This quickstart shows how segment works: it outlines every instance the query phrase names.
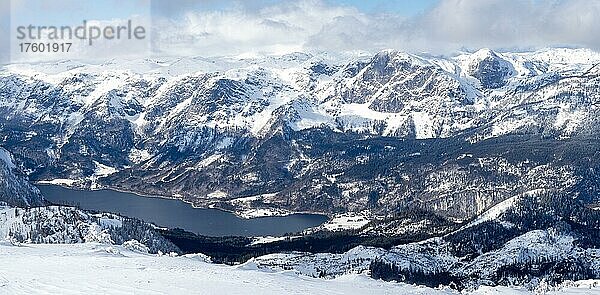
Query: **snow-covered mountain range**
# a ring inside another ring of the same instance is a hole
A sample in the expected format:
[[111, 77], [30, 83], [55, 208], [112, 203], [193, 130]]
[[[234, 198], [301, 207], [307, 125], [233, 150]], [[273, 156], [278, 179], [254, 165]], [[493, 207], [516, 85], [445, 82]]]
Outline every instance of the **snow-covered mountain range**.
[[562, 188], [573, 191], [588, 203], [599, 202], [594, 182], [597, 154], [600, 53], [584, 49], [552, 49], [521, 53], [500, 53], [486, 49], [449, 57], [417, 55], [388, 50], [374, 54], [296, 54], [250, 58], [169, 58], [87, 64], [70, 61], [47, 64], [15, 64], [4, 67], [0, 73], [0, 144], [14, 154], [19, 165], [35, 181], [46, 180], [87, 187], [107, 187], [180, 198], [200, 206], [213, 206], [236, 211], [257, 207], [298, 211], [335, 212], [371, 210], [382, 214], [417, 203], [428, 205], [455, 219], [469, 219], [505, 199], [530, 190]]

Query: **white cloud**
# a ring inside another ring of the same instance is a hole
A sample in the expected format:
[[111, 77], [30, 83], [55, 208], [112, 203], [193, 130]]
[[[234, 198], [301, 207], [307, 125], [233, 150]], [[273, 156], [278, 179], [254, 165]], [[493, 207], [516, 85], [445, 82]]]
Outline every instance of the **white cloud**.
[[442, 0], [430, 10], [411, 18], [406, 18], [392, 14], [366, 14], [353, 7], [330, 5], [318, 0], [299, 1], [289, 1], [255, 9], [240, 5], [228, 10], [214, 11], [189, 11], [177, 19], [163, 19], [156, 21], [160, 35], [156, 40], [159, 48], [166, 52], [178, 52], [184, 54], [215, 55], [243, 53], [303, 50], [376, 50], [386, 48], [393, 48], [410, 51], [423, 51], [437, 53], [445, 53], [463, 48], [489, 47], [494, 48], [524, 48], [558, 46], [581, 46], [596, 49], [600, 47], [600, 0]]
[[522, 47], [542, 47], [564, 45], [590, 47], [596, 49], [600, 48], [600, 39], [597, 33], [600, 29], [600, 0], [552, 0], [546, 1], [530, 0], [444, 0], [433, 9], [415, 20], [413, 24], [413, 30], [424, 43], [435, 49], [449, 49], [463, 47], [498, 47], [503, 48]]
[[347, 17], [364, 18], [355, 8], [328, 6], [321, 1], [311, 0], [306, 1], [288, 2], [266, 7], [256, 10], [252, 10], [239, 6], [223, 11], [203, 11], [197, 12], [191, 11], [176, 19], [159, 18], [154, 20], [156, 32], [154, 42], [160, 50], [167, 52], [172, 50], [181, 51], [185, 54], [216, 55], [242, 53], [249, 51], [268, 52], [301, 50], [312, 37], [317, 35], [325, 26], [339, 18]]

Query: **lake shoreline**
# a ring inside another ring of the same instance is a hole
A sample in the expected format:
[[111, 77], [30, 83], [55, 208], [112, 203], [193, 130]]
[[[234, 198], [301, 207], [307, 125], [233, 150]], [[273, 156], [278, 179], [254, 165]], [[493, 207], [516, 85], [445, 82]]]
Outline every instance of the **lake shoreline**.
[[[41, 182], [33, 183], [42, 191], [47, 200], [53, 204], [79, 207], [85, 210], [107, 212], [140, 219], [160, 227], [173, 228], [181, 228], [188, 231], [209, 236], [225, 236], [229, 235], [250, 236], [282, 236], [287, 233], [304, 231], [319, 227], [330, 220], [329, 215], [299, 212], [282, 212], [286, 214], [271, 214], [267, 216], [254, 216], [250, 218], [244, 218], [237, 212], [226, 210], [216, 207], [199, 207], [177, 198], [152, 195], [121, 190], [108, 187], [85, 188], [80, 186]], [[264, 210], [258, 213], [264, 214]]]
[[[335, 217], [331, 214], [323, 212], [311, 211], [289, 211], [284, 209], [274, 208], [252, 208], [257, 210], [262, 209], [272, 210], [273, 215], [263, 216], [254, 216], [240, 213], [243, 211], [230, 210], [219, 207], [208, 205], [210, 206], [197, 206], [192, 202], [172, 196], [162, 195], [153, 195], [142, 192], [128, 190], [106, 186], [99, 186], [94, 188], [77, 185], [70, 185], [62, 182], [44, 181], [36, 181], [32, 183], [37, 186], [40, 185], [48, 185], [59, 186], [64, 188], [85, 191], [97, 191], [108, 190], [123, 193], [135, 194], [140, 197], [161, 199], [174, 200], [180, 201], [189, 205], [196, 209], [212, 209], [233, 214], [242, 219], [246, 219], [246, 220], [270, 217], [281, 217], [293, 215], [316, 215], [328, 217], [328, 221], [332, 220]], [[287, 211], [284, 213], [278, 213], [278, 211]]]

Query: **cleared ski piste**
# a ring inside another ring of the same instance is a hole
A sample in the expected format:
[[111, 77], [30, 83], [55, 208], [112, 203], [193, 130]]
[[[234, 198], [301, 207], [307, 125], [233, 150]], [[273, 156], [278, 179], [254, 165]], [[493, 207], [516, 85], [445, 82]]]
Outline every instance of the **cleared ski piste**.
[[[328, 280], [300, 276], [292, 272], [277, 272], [260, 270], [251, 262], [238, 266], [229, 266], [206, 263], [202, 256], [191, 255], [178, 257], [150, 255], [131, 251], [123, 247], [92, 243], [60, 245], [22, 245], [16, 246], [6, 242], [0, 242], [0, 294], [208, 294], [460, 294], [448, 289], [434, 289], [398, 283], [376, 281], [364, 275], [351, 274]], [[593, 287], [594, 281], [579, 283], [577, 287], [570, 287], [548, 294], [600, 294], [600, 287]], [[483, 287], [472, 294], [530, 294], [524, 290], [501, 287]]]

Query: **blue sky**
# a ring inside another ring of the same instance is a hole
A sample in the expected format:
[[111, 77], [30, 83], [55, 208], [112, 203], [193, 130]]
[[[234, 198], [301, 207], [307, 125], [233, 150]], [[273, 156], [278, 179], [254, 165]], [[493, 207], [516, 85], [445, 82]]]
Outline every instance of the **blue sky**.
[[405, 16], [412, 16], [416, 14], [421, 13], [435, 5], [439, 0], [362, 0], [330, 0], [331, 3], [353, 6], [367, 13], [396, 13]]

